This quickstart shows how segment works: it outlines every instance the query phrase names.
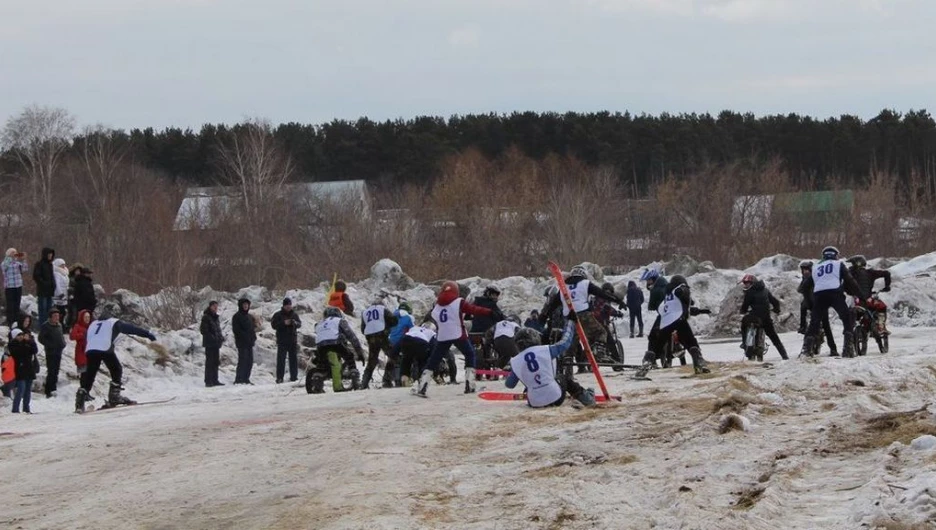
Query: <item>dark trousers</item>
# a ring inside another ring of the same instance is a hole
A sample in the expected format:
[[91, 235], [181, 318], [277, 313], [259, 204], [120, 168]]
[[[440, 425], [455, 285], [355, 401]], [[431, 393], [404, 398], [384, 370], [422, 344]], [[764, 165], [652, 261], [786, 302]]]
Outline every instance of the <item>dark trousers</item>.
[[110, 374], [111, 379], [113, 383], [120, 385], [122, 381], [122, 366], [114, 352], [88, 351], [87, 353], [87, 366], [86, 370], [81, 376], [81, 387], [89, 393], [91, 392], [98, 371], [102, 363], [106, 366]]
[[368, 356], [365, 368], [365, 379], [369, 380], [371, 375], [378, 365], [380, 352], [383, 351], [388, 357], [389, 362], [384, 370], [383, 383], [389, 383], [393, 378], [393, 372], [395, 368], [395, 364], [391, 355], [391, 347], [387, 333], [383, 332], [365, 336], [368, 347]]
[[219, 384], [218, 375], [220, 360], [220, 347], [206, 347], [205, 350], [206, 357], [205, 362], [205, 366], [204, 381], [207, 386]]
[[15, 389], [12, 410], [15, 413], [19, 412], [21, 402], [24, 413], [25, 412], [30, 412], [31, 392], [32, 380], [16, 380], [14, 384]]
[[688, 350], [694, 347], [698, 348], [698, 342], [691, 328], [686, 319], [680, 319], [664, 328], [661, 328], [654, 333], [651, 333], [651, 343], [649, 351], [656, 352], [662, 352], [665, 345], [670, 339], [673, 331], [678, 332], [679, 342]]
[[546, 406], [549, 407], [553, 407], [560, 406], [564, 403], [567, 393], [572, 397], [576, 399], [581, 395], [584, 390], [584, 388], [576, 382], [571, 374], [565, 374], [559, 373], [556, 378], [557, 382], [563, 390], [562, 395], [554, 402]]
[[509, 368], [510, 359], [519, 354], [519, 352], [515, 340], [511, 337], [501, 336], [493, 339], [493, 349], [498, 355], [498, 364], [496, 368]]
[[0, 393], [5, 397], [11, 397], [11, 393], [15, 386], [15, 380], [0, 386]]
[[16, 288], [6, 288], [5, 292], [6, 314], [7, 326], [10, 327], [19, 320], [22, 295], [22, 287], [18, 287]]
[[52, 297], [37, 297], [38, 312], [38, 316], [39, 326], [41, 326], [48, 320], [48, 316], [53, 304], [52, 303]]
[[241, 383], [244, 384], [249, 383], [254, 361], [253, 346], [238, 346], [238, 360], [236, 370], [235, 384]]
[[[817, 337], [819, 329], [824, 315], [828, 326], [828, 311], [830, 308], [835, 310], [842, 322], [846, 333], [851, 333], [854, 326], [853, 318], [853, 314], [848, 308], [844, 294], [838, 290], [822, 291], [814, 294], [813, 301], [813, 307], [809, 326], [806, 335], [812, 337]], [[830, 347], [832, 347], [831, 337], [832, 337], [831, 329], [826, 329], [827, 338], [830, 342]]]
[[[658, 359], [661, 356], [663, 351], [663, 347], [670, 338], [669, 334], [665, 338], [661, 338], [660, 327], [661, 317], [657, 315], [647, 336], [648, 342], [647, 351], [655, 354]], [[655, 348], [659, 345], [659, 349]]]
[[642, 318], [642, 312], [639, 306], [636, 308], [630, 308], [628, 309], [630, 320], [630, 335], [634, 335], [634, 327], [635, 319], [638, 324], [639, 328], [639, 334], [643, 334], [644, 325]]
[[45, 384], [45, 396], [50, 397], [52, 393], [57, 391], [57, 382], [59, 374], [62, 355], [62, 350], [57, 351], [46, 351], [47, 374]]
[[776, 331], [773, 321], [769, 318], [764, 319], [748, 314], [742, 318], [741, 328], [742, 342], [744, 342], [748, 327], [753, 321], [757, 320], [764, 331], [765, 335], [769, 339], [783, 359], [788, 359], [787, 352]]
[[414, 380], [418, 379], [421, 371], [424, 367], [430, 355], [429, 347], [429, 343], [410, 336], [404, 336], [393, 349], [392, 356], [399, 358], [400, 368], [400, 375], [409, 377]]
[[286, 360], [287, 356], [289, 365], [290, 381], [296, 381], [298, 372], [297, 355], [298, 347], [297, 343], [285, 344], [277, 343], [276, 381], [282, 381], [284, 377]]
[[60, 315], [60, 322], [62, 323], [63, 331], [66, 335], [70, 330], [70, 327], [68, 323], [68, 307], [64, 305], [54, 305], [55, 309], [59, 311]]
[[465, 336], [456, 340], [440, 341], [436, 343], [436, 346], [429, 358], [426, 368], [435, 372], [442, 359], [453, 345], [464, 355], [466, 368], [475, 368], [475, 354], [474, 349], [469, 341]]

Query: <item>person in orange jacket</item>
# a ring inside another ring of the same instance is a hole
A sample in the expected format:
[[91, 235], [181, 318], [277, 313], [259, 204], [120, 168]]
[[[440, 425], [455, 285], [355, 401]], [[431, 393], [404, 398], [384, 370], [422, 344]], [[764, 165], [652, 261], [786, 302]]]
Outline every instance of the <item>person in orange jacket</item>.
[[353, 316], [354, 305], [346, 292], [347, 285], [344, 281], [339, 279], [335, 283], [334, 290], [330, 295], [326, 306], [339, 308], [342, 312], [349, 316]]
[[79, 312], [77, 319], [72, 328], [69, 335], [71, 339], [75, 342], [75, 361], [78, 373], [81, 374], [85, 372], [87, 364], [86, 350], [87, 340], [87, 331], [92, 319], [91, 311], [83, 310]]
[[2, 361], [0, 361], [0, 390], [2, 390], [2, 395], [6, 397], [11, 397], [11, 393], [14, 385], [15, 377], [15, 362], [10, 352], [4, 351], [2, 355]]

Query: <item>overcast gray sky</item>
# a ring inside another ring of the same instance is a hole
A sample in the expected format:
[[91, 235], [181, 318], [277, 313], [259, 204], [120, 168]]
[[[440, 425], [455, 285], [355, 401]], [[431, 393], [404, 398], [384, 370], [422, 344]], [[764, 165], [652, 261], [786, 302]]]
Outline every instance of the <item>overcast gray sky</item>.
[[850, 113], [870, 118], [883, 108], [936, 110], [936, 0], [363, 0], [319, 1], [137, 0], [0, 0], [0, 119], [4, 121], [30, 103], [60, 106], [72, 112], [81, 124], [101, 123], [116, 127], [198, 126], [206, 122], [235, 122], [247, 117], [314, 123], [369, 115], [372, 119], [528, 110], [543, 111], [717, 112], [723, 108], [760, 114], [796, 112], [822, 117]]

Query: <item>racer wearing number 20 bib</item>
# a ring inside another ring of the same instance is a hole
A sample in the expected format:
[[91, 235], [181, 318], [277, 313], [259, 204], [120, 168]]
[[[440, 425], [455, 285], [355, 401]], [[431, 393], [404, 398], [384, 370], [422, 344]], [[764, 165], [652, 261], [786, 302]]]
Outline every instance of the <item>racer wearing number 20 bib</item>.
[[466, 384], [464, 393], [475, 393], [474, 373], [475, 369], [475, 354], [463, 322], [463, 315], [468, 314], [476, 316], [488, 316], [492, 314], [492, 310], [471, 304], [460, 298], [458, 285], [453, 281], [445, 281], [431, 314], [438, 328], [436, 345], [420, 378], [417, 394], [422, 397], [426, 397], [426, 393], [433, 374], [443, 357], [453, 345], [464, 355]]

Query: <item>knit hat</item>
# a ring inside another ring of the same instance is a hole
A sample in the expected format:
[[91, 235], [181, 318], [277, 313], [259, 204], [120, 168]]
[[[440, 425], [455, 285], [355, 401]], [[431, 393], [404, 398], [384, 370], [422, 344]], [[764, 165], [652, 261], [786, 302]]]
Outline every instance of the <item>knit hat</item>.
[[21, 334], [22, 334], [22, 330], [18, 328], [14, 328], [10, 333], [11, 338], [14, 339]]
[[282, 303], [283, 306], [292, 305], [292, 301], [289, 297], [285, 297]]
[[11, 247], [6, 250], [5, 255], [8, 257], [13, 257], [17, 252], [17, 250], [16, 249]]

